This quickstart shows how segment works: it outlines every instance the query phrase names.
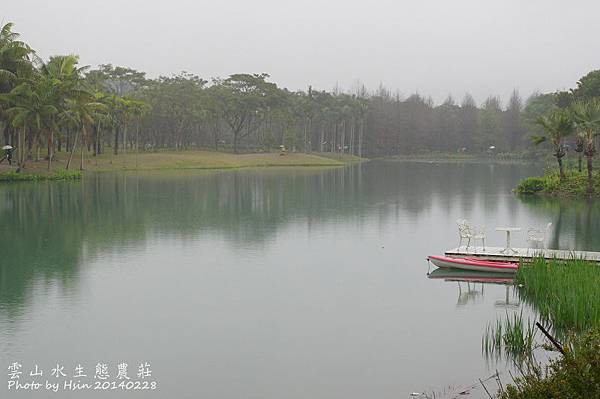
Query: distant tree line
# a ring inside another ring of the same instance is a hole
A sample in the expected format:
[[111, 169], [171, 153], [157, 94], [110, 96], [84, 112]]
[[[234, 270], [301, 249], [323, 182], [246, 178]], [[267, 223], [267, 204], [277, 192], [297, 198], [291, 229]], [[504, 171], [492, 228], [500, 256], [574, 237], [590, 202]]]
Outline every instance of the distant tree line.
[[523, 102], [516, 89], [504, 107], [498, 97], [491, 96], [479, 107], [469, 93], [458, 103], [450, 96], [440, 105], [416, 93], [405, 98], [382, 87], [373, 92], [360, 85], [351, 92], [314, 90], [290, 91], [270, 81], [268, 74], [239, 74], [207, 80], [186, 72], [171, 76], [149, 79], [143, 71], [107, 64], [94, 69], [78, 66], [78, 57], [73, 55], [51, 57], [48, 61], [41, 60], [27, 44], [21, 41], [10, 23], [0, 29], [0, 131], [6, 144], [17, 146], [19, 167], [23, 168], [28, 161], [46, 159], [50, 168], [55, 151], [69, 152], [67, 168], [78, 151], [82, 169], [84, 156], [111, 152], [116, 154], [133, 151], [178, 150], [199, 148], [238, 152], [269, 151], [282, 147], [301, 152], [330, 152], [363, 156], [386, 156], [428, 151], [481, 153], [486, 152], [521, 152], [530, 146], [530, 136], [543, 132], [535, 120], [571, 100], [572, 93], [537, 94]]

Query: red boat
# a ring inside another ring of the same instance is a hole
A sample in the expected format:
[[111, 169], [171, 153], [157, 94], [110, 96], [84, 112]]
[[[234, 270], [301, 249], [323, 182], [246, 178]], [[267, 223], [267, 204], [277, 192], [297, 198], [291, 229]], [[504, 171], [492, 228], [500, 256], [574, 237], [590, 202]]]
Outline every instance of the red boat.
[[518, 268], [518, 264], [513, 262], [499, 262], [483, 260], [475, 258], [453, 258], [442, 256], [428, 256], [428, 260], [432, 262], [436, 266], [442, 268], [460, 269], [467, 270], [503, 273], [514, 273]]

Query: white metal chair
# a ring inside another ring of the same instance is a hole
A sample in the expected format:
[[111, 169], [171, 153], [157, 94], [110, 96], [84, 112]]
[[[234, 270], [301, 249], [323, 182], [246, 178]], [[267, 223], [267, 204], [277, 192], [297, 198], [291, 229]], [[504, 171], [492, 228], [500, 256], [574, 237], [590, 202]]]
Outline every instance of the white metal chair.
[[[535, 249], [539, 245], [541, 245], [542, 249], [546, 249], [546, 241], [550, 234], [550, 230], [553, 223], [548, 223], [544, 230], [533, 228], [530, 227], [527, 231], [527, 242], [535, 244]], [[529, 247], [528, 250], [529, 253]]]
[[486, 237], [485, 232], [483, 228], [479, 228], [472, 226], [465, 218], [457, 220], [459, 235], [459, 248], [462, 244], [463, 239], [467, 240], [466, 241], [466, 249], [470, 248], [471, 241], [472, 239], [476, 247], [476, 240], [482, 240], [482, 248], [485, 252], [485, 241]]

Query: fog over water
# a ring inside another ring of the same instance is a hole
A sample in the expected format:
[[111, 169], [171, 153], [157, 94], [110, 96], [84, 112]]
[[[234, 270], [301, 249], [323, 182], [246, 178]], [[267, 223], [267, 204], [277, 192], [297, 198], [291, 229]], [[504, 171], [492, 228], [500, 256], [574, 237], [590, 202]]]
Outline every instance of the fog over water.
[[127, 66], [148, 72], [150, 77], [187, 70], [206, 78], [240, 72], [267, 72], [280, 85], [292, 90], [305, 89], [310, 84], [319, 89], [330, 89], [336, 85], [348, 91], [359, 81], [374, 90], [381, 83], [405, 95], [418, 91], [440, 103], [449, 93], [460, 99], [468, 90], [479, 103], [489, 95], [500, 95], [505, 102], [515, 87], [525, 97], [537, 90], [544, 92], [573, 87], [578, 78], [598, 66], [600, 25], [596, 21], [600, 8], [600, 2], [589, 0], [560, 1], [550, 0], [507, 1], [455, 0], [402, 1], [380, 0], [371, 1], [333, 0], [326, 1], [244, 0], [207, 1], [175, 0], [168, 1], [114, 0], [95, 2], [75, 0], [21, 0], [2, 3], [0, 19], [16, 22], [15, 30], [43, 56], [68, 53], [80, 53], [82, 63], [88, 65], [106, 63]]

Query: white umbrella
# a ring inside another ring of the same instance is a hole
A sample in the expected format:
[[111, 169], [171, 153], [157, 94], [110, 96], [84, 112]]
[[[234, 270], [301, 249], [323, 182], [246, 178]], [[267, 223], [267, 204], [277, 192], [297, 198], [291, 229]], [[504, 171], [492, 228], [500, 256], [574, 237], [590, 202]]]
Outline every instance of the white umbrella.
[[1, 148], [4, 150], [14, 149], [13, 148], [13, 147], [9, 145], [6, 145]]

